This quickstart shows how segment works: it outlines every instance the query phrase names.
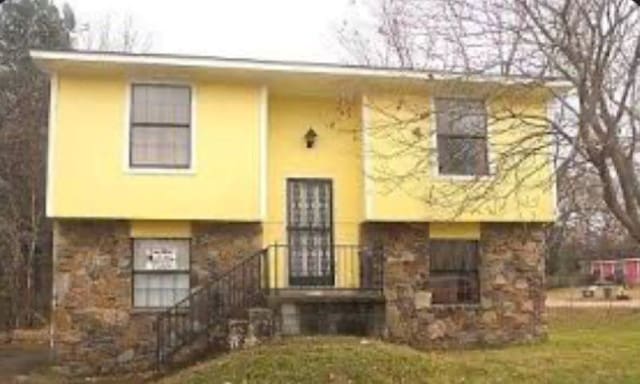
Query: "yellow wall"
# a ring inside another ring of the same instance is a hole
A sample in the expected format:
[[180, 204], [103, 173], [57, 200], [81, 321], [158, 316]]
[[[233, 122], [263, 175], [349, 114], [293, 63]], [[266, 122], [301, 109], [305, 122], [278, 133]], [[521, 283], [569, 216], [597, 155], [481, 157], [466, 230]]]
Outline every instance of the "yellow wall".
[[[291, 177], [300, 178], [329, 178], [333, 180], [334, 239], [336, 244], [357, 244], [359, 225], [363, 219], [363, 180], [361, 152], [361, 141], [357, 132], [360, 120], [358, 112], [349, 119], [341, 118], [336, 112], [337, 102], [335, 98], [304, 97], [298, 96], [272, 96], [269, 100], [268, 171], [268, 193], [267, 218], [264, 225], [264, 241], [268, 244], [278, 243], [286, 244], [286, 179]], [[336, 261], [336, 285], [343, 287], [354, 286], [357, 282], [357, 272], [356, 257], [339, 257]], [[310, 149], [306, 148], [303, 136], [311, 126], [318, 134], [316, 145]], [[287, 284], [283, 273], [279, 272], [280, 284]], [[285, 269], [287, 262], [281, 257], [279, 262]], [[334, 127], [330, 127], [332, 122], [336, 123]]]
[[429, 224], [429, 238], [434, 239], [480, 239], [481, 235], [481, 225], [477, 222], [468, 222], [444, 223], [433, 222]]
[[[366, 127], [365, 152], [369, 154], [367, 165], [367, 220], [379, 221], [455, 221], [459, 222], [554, 221], [555, 205], [552, 184], [550, 160], [548, 147], [534, 155], [526, 148], [509, 157], [512, 162], [520, 162], [517, 172], [500, 172], [500, 169], [510, 169], [509, 164], [497, 164], [498, 176], [490, 176], [480, 181], [462, 177], [436, 176], [437, 158], [435, 149], [435, 136], [434, 117], [430, 112], [430, 94], [420, 96], [373, 95], [367, 98], [364, 122]], [[488, 102], [489, 118], [489, 159], [497, 163], [504, 151], [514, 148], [513, 144], [528, 136], [537, 138], [523, 141], [522, 148], [545, 147], [539, 131], [545, 127], [534, 127], [519, 120], [505, 117], [508, 111], [517, 111], [518, 115], [546, 116], [546, 100], [541, 96], [532, 97], [514, 92]], [[406, 123], [420, 112], [426, 113], [426, 118]]]
[[[424, 161], [425, 151], [415, 154], [398, 152], [398, 141], [415, 140], [416, 127], [424, 140], [430, 140], [434, 131], [429, 118], [396, 128], [389, 116], [406, 117], [429, 108], [430, 95], [402, 96], [404, 104], [398, 105], [398, 97], [387, 95], [369, 96], [370, 104], [385, 111], [369, 108], [362, 117], [360, 105], [354, 106], [348, 119], [338, 114], [338, 101], [333, 97], [270, 94], [268, 100], [268, 121], [261, 121], [262, 94], [259, 86], [210, 83], [201, 80], [194, 84], [195, 116], [195, 168], [193, 172], [173, 174], [140, 174], [127, 171], [127, 90], [130, 84], [124, 76], [88, 77], [61, 74], [59, 78], [59, 88], [52, 140], [53, 174], [49, 181], [52, 187], [48, 196], [52, 217], [131, 219], [131, 236], [189, 237], [191, 232], [189, 220], [262, 221], [264, 244], [286, 244], [286, 178], [329, 178], [333, 180], [334, 239], [336, 244], [359, 244], [359, 225], [365, 221], [432, 221], [430, 237], [478, 238], [480, 222], [501, 221], [553, 221], [554, 199], [549, 181], [550, 169], [547, 156], [532, 156], [523, 162], [518, 176], [500, 180], [492, 197], [481, 203], [465, 201], [466, 193], [479, 185], [477, 181], [458, 180], [426, 174], [397, 183], [378, 177], [389, 170], [397, 176], [409, 171], [416, 161]], [[507, 129], [513, 122], [506, 119], [489, 127], [490, 152], [500, 153], [511, 142], [531, 133], [528, 129]], [[510, 94], [508, 99], [496, 99], [489, 103], [491, 111], [500, 111], [506, 101], [508, 106], [535, 115], [546, 115], [545, 98]], [[336, 259], [336, 284], [340, 287], [355, 287], [358, 283], [357, 255]], [[268, 123], [266, 150], [266, 195], [261, 195], [261, 123]], [[277, 284], [286, 286], [287, 261], [280, 254]], [[310, 127], [319, 134], [313, 149], [306, 148], [303, 136]], [[361, 128], [363, 123], [367, 129], [363, 145]], [[507, 198], [495, 198], [513, 190]], [[363, 150], [368, 159], [363, 163]]]
[[123, 218], [140, 219], [190, 219], [259, 220], [259, 136], [259, 87], [229, 86], [199, 82], [193, 89], [196, 104], [195, 113], [195, 171], [187, 174], [134, 174], [126, 171], [128, 159], [125, 146], [126, 124], [126, 94], [129, 83], [124, 77], [85, 77], [60, 75], [57, 105], [57, 118], [54, 125], [52, 191], [49, 197], [52, 210], [49, 215], [59, 217]]
[[138, 220], [130, 222], [130, 235], [134, 238], [190, 238], [192, 235], [191, 226], [191, 222], [187, 221], [168, 221], [164, 220], [154, 221], [136, 221]]
[[[124, 76], [99, 77], [61, 74], [54, 125], [52, 152], [53, 175], [49, 180], [52, 187], [48, 196], [52, 217], [72, 217], [180, 220], [229, 220], [262, 221], [261, 199], [267, 199], [265, 241], [285, 241], [271, 223], [282, 220], [285, 177], [334, 177], [336, 233], [336, 242], [353, 242], [357, 235], [357, 226], [349, 224], [361, 221], [553, 221], [554, 204], [547, 156], [531, 156], [523, 162], [518, 173], [496, 183], [493, 179], [477, 182], [426, 173], [403, 180], [384, 180], [386, 175], [410, 174], [414, 163], [436, 158], [419, 151], [413, 153], [399, 152], [398, 141], [415, 140], [416, 127], [424, 140], [432, 140], [433, 129], [430, 118], [398, 127], [389, 116], [404, 118], [429, 109], [430, 96], [369, 95], [369, 104], [377, 109], [369, 109], [361, 122], [359, 106], [355, 106], [350, 120], [329, 129], [330, 122], [340, 119], [336, 114], [338, 104], [335, 98], [269, 95], [267, 154], [267, 196], [261, 196], [261, 108], [261, 94], [259, 85], [226, 85], [199, 80], [194, 86], [195, 114], [195, 171], [175, 174], [140, 174], [127, 171], [126, 137], [128, 133], [126, 96], [129, 83]], [[504, 102], [511, 109], [517, 109], [533, 115], [546, 115], [546, 106], [544, 97], [509, 92], [507, 97], [490, 101], [489, 110], [500, 111]], [[531, 129], [508, 129], [513, 122], [506, 119], [490, 126], [490, 153], [496, 154], [508, 147], [508, 143], [530, 133]], [[305, 149], [302, 137], [310, 126], [319, 133], [317, 148]], [[364, 147], [368, 159], [364, 171], [361, 159], [363, 150], [359, 130], [364, 123], [367, 135]], [[489, 185], [496, 187], [483, 199], [474, 198], [472, 190], [482, 191]]]

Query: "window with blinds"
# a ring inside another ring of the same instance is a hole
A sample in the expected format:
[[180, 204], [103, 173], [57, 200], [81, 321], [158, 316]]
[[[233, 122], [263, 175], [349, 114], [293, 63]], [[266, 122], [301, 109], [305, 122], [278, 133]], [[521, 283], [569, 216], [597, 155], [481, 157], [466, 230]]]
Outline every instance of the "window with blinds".
[[134, 259], [133, 268], [133, 306], [140, 308], [152, 308], [169, 307], [188, 296], [190, 288], [190, 241], [186, 239], [133, 239], [133, 246]]
[[187, 86], [151, 84], [133, 84], [131, 94], [130, 141], [130, 166], [145, 168], [189, 168], [191, 155], [191, 89]]
[[487, 146], [487, 115], [484, 102], [480, 100], [460, 99], [435, 99], [437, 134], [438, 168], [439, 174], [452, 175], [485, 175], [489, 173]]
[[432, 295], [432, 304], [469, 304], [478, 303], [480, 298], [478, 269], [479, 261], [479, 251], [478, 242], [474, 240], [430, 240], [429, 259], [430, 269], [429, 284]]

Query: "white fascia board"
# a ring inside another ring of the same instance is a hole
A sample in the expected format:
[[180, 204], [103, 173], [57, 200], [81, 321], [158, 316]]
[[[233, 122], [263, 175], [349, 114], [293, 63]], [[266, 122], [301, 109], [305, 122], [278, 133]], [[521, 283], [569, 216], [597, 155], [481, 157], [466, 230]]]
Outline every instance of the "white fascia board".
[[332, 64], [303, 63], [238, 59], [232, 59], [198, 56], [127, 54], [103, 52], [46, 51], [38, 50], [31, 50], [31, 57], [45, 70], [50, 70], [50, 63], [57, 62], [67, 62], [132, 65], [144, 65], [199, 68], [248, 70], [253, 71], [345, 76], [377, 79], [402, 79], [425, 80], [457, 80], [471, 82], [480, 82], [497, 83], [507, 85], [522, 85], [539, 83], [545, 87], [559, 89], [568, 89], [572, 87], [569, 82], [558, 80], [539, 81], [535, 79], [513, 76], [505, 76], [486, 74], [482, 75], [469, 75], [436, 71], [424, 71], [369, 67]]

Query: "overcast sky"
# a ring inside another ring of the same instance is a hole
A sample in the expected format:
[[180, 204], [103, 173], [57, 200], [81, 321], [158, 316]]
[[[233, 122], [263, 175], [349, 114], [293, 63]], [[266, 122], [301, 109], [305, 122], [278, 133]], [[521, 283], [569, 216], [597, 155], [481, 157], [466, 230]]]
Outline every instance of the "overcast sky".
[[149, 33], [152, 37], [151, 52], [161, 52], [291, 60], [314, 61], [339, 61], [344, 58], [343, 52], [336, 44], [336, 31], [345, 18], [352, 20], [359, 17], [352, 0], [180, 0], [168, 1], [146, 0], [55, 0], [59, 5], [67, 1], [74, 10], [79, 22], [94, 22], [105, 15], [121, 18], [125, 15], [131, 15], [139, 30]]

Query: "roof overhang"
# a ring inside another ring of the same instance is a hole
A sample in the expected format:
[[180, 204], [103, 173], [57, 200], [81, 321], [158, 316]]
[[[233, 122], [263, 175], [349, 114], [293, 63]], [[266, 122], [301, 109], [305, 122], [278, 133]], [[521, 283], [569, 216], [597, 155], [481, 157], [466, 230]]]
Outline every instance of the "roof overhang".
[[49, 73], [60, 72], [87, 74], [101, 74], [118, 73], [134, 77], [206, 78], [233, 81], [258, 82], [278, 88], [305, 88], [311, 90], [323, 91], [341, 89], [345, 87], [395, 89], [424, 89], [425, 83], [432, 85], [456, 82], [479, 88], [505, 87], [547, 89], [556, 94], [565, 93], [573, 88], [570, 82], [554, 79], [536, 79], [518, 76], [501, 76], [489, 74], [467, 74], [437, 71], [419, 70], [316, 63], [273, 61], [197, 56], [158, 54], [140, 54], [86, 51], [53, 51], [31, 50], [31, 56], [38, 67]]

